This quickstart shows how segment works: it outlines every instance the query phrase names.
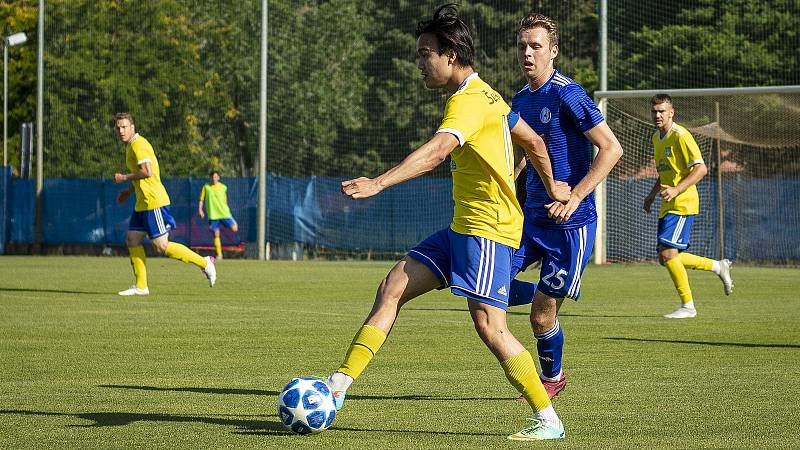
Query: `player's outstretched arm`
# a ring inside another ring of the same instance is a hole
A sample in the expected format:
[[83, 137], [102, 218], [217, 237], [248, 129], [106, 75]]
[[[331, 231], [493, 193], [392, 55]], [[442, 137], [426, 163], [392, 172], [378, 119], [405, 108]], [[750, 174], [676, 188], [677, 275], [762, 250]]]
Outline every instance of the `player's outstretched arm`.
[[[570, 187], [565, 183], [556, 181], [553, 174], [552, 167], [545, 143], [540, 136], [536, 134], [522, 118], [519, 118], [511, 132], [512, 141], [524, 150], [543, 182], [549, 196], [553, 199], [559, 202], [566, 202], [570, 196]], [[518, 172], [515, 168], [515, 176]]]
[[558, 223], [562, 223], [567, 221], [585, 198], [595, 189], [597, 185], [605, 179], [621, 157], [623, 153], [621, 145], [605, 121], [603, 121], [583, 134], [597, 147], [598, 151], [587, 175], [573, 188], [571, 198], [565, 204], [553, 203], [547, 205], [550, 217]]
[[428, 141], [410, 154], [399, 164], [376, 178], [361, 177], [356, 179], [344, 181], [340, 184], [342, 193], [354, 199], [372, 197], [384, 189], [422, 175], [432, 170], [444, 161], [449, 154], [459, 145], [458, 139], [450, 133], [443, 132], [436, 134]]
[[135, 172], [127, 174], [115, 173], [113, 178], [115, 183], [118, 184], [126, 181], [130, 181], [144, 179], [152, 176], [152, 164], [148, 161], [146, 161], [138, 165], [138, 170]]
[[708, 172], [707, 167], [704, 163], [700, 163], [693, 166], [688, 176], [682, 180], [674, 187], [666, 185], [661, 185], [661, 196], [666, 201], [670, 201], [672, 200], [692, 186], [699, 182]]

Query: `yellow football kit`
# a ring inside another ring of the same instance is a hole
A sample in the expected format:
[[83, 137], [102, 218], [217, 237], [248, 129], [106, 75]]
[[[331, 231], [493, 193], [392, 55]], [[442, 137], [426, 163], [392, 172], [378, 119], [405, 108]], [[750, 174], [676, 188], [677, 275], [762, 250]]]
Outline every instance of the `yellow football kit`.
[[152, 170], [152, 176], [138, 180], [132, 180], [136, 197], [135, 210], [136, 212], [154, 209], [171, 204], [165, 188], [161, 182], [159, 165], [152, 146], [146, 139], [137, 133], [132, 139], [126, 149], [126, 165], [130, 173], [134, 173], [139, 170], [138, 166], [146, 162], [150, 163]]
[[515, 194], [514, 164], [513, 149], [508, 122], [509, 107], [499, 94], [473, 72], [447, 101], [443, 120], [437, 132], [447, 132], [453, 134], [461, 145], [451, 153], [451, 166], [455, 207], [451, 229], [457, 233], [482, 237], [518, 249], [522, 233], [523, 216]]
[[[673, 122], [672, 127], [662, 139], [659, 129], [652, 136], [656, 166], [661, 184], [674, 187], [682, 180], [688, 176], [694, 165], [704, 163], [703, 157], [697, 144], [690, 132], [685, 128]], [[659, 218], [663, 218], [668, 213], [679, 215], [695, 215], [699, 213], [699, 198], [696, 186], [692, 185], [685, 191], [670, 201], [662, 201]]]

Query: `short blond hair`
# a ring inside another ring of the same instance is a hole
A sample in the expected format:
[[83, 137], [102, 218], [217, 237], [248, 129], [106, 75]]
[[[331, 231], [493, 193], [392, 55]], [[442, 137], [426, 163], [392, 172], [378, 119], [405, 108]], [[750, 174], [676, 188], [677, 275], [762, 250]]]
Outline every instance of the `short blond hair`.
[[548, 36], [550, 43], [550, 48], [559, 43], [559, 34], [558, 25], [549, 17], [545, 15], [536, 13], [531, 13], [526, 16], [520, 21], [517, 33], [518, 36], [521, 32], [535, 28], [542, 28], [547, 31]]
[[116, 113], [114, 116], [114, 123], [115, 123], [121, 120], [127, 120], [131, 123], [129, 124], [135, 125], [134, 119], [133, 118], [131, 114], [126, 112], [119, 112], [121, 113]]

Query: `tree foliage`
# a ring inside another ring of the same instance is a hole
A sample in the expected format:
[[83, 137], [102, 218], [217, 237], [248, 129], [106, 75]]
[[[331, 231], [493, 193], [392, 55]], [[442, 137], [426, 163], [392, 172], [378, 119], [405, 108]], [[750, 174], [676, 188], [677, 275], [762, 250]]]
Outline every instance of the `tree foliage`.
[[[130, 111], [136, 119], [137, 129], [154, 144], [166, 176], [204, 176], [212, 167], [228, 175], [254, 175], [258, 151], [261, 36], [261, 0], [47, 0], [45, 10], [45, 175], [52, 177], [105, 177], [123, 168], [122, 148], [113, 134], [111, 118], [116, 111]], [[439, 93], [424, 90], [416, 66], [414, 28], [441, 2], [398, 0], [272, 0], [269, 4], [269, 31], [267, 139], [268, 171], [287, 176], [376, 174], [401, 160], [413, 148], [428, 139], [438, 124], [444, 101]], [[610, 3], [609, 35], [612, 40], [609, 68], [610, 88], [680, 88], [798, 83], [798, 35], [800, 12], [794, 0], [755, 1], [680, 0], [650, 4], [628, 0]], [[507, 0], [499, 2], [465, 2], [459, 10], [474, 32], [477, 49], [476, 70], [508, 99], [524, 84], [515, 57], [515, 34], [518, 21], [526, 11], [541, 11], [557, 20], [561, 29], [559, 69], [591, 91], [597, 88], [597, 14], [594, 0]], [[0, 1], [0, 21], [6, 34], [26, 30], [33, 41], [9, 52], [9, 121], [11, 164], [18, 165], [19, 123], [35, 118], [36, 0]]]

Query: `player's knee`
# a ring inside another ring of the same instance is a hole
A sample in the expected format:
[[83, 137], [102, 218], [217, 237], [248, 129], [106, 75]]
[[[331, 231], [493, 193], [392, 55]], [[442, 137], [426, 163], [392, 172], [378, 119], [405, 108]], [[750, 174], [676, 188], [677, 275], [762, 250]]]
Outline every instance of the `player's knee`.
[[167, 245], [169, 241], [163, 242], [158, 241], [160, 242], [153, 242], [153, 248], [155, 252], [159, 255], [163, 255], [166, 250]]
[[402, 294], [402, 289], [392, 282], [391, 273], [385, 277], [380, 284], [377, 290], [376, 297], [377, 302], [381, 304], [387, 304], [398, 305]]
[[554, 327], [556, 319], [555, 315], [542, 311], [533, 310], [530, 317], [532, 329], [535, 334], [540, 334], [545, 333]]
[[659, 255], [659, 264], [663, 266], [667, 263], [666, 262], [676, 257], [668, 252], [660, 252]]
[[231, 226], [231, 231], [235, 233], [239, 232], [238, 231], [238, 225], [235, 224]]

